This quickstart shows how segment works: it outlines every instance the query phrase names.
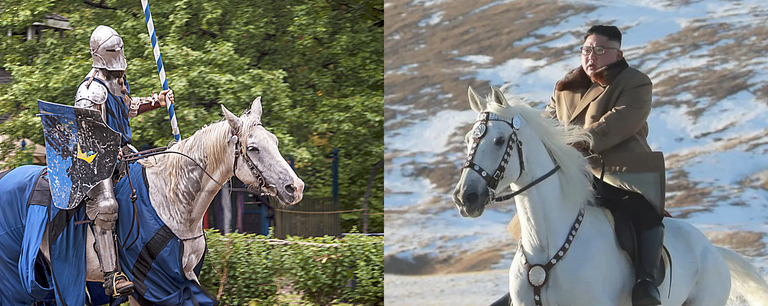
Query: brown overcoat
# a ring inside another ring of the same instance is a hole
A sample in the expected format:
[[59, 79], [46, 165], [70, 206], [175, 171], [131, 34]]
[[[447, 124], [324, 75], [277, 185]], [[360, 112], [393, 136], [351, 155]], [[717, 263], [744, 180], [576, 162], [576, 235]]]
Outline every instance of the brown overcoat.
[[582, 126], [592, 137], [593, 141], [590, 151], [594, 154], [589, 160], [594, 174], [599, 177], [601, 173], [601, 158], [605, 165], [605, 181], [617, 187], [643, 194], [661, 214], [664, 208], [665, 167], [662, 153], [652, 151], [647, 142], [648, 128], [647, 119], [651, 110], [652, 92], [652, 82], [647, 75], [629, 66], [626, 60], [622, 59], [597, 71], [594, 83], [581, 67], [574, 69], [556, 84], [554, 93], [544, 115], [558, 118], [560, 122]]

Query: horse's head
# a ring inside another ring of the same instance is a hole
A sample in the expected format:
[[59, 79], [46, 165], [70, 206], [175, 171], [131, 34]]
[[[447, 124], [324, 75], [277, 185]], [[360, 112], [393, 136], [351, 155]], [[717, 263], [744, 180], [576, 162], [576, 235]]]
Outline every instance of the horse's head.
[[496, 190], [505, 185], [514, 185], [521, 189], [510, 195], [518, 194], [557, 173], [568, 182], [580, 182], [572, 185], [584, 185], [583, 190], [568, 191], [568, 196], [581, 200], [589, 195], [590, 170], [586, 166], [586, 161], [580, 153], [567, 144], [577, 142], [591, 142], [589, 134], [579, 127], [574, 125], [564, 126], [554, 119], [542, 117], [541, 112], [520, 101], [510, 104], [501, 90], [494, 87], [488, 101], [481, 98], [469, 87], [468, 94], [471, 107], [478, 115], [476, 122], [465, 138], [468, 149], [468, 157], [462, 167], [460, 179], [453, 194], [453, 200], [463, 217], [477, 217], [482, 214], [486, 205], [496, 200]]
[[231, 143], [235, 148], [234, 174], [242, 181], [252, 187], [276, 196], [282, 202], [290, 205], [299, 202], [302, 198], [304, 183], [294, 172], [288, 163], [281, 155], [278, 149], [278, 141], [275, 135], [265, 129], [261, 124], [262, 106], [259, 97], [253, 101], [250, 111], [245, 112], [242, 116], [238, 117], [222, 106], [222, 110], [231, 128]]
[[499, 186], [509, 185], [522, 174], [524, 165], [522, 159], [522, 144], [519, 134], [524, 122], [520, 116], [509, 118], [501, 116], [494, 112], [488, 111], [489, 104], [494, 104], [496, 108], [504, 108], [509, 106], [502, 92], [494, 87], [489, 101], [482, 99], [469, 86], [468, 93], [471, 108], [479, 114], [473, 128], [465, 135], [465, 140], [468, 150], [468, 157], [462, 166], [461, 176], [453, 195], [453, 200], [463, 217], [478, 217], [483, 213], [485, 205], [489, 204], [495, 196], [495, 192]]

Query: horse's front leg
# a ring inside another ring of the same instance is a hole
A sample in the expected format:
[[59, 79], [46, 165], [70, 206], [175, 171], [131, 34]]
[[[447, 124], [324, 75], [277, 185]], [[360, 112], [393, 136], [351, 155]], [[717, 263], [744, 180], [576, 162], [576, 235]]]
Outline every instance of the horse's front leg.
[[509, 292], [491, 304], [490, 306], [512, 306], [510, 293]]
[[202, 237], [198, 238], [184, 241], [184, 252], [182, 261], [183, 269], [186, 278], [199, 284], [197, 277], [194, 272], [194, 267], [198, 264], [202, 257], [205, 251], [205, 239]]

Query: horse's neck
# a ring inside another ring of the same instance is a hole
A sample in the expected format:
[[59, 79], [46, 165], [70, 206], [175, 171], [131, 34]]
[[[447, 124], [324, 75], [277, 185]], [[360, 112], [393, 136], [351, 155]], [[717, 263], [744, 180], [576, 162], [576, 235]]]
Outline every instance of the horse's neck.
[[[524, 254], [531, 263], [543, 263], [551, 259], [565, 241], [581, 206], [577, 203], [572, 203], [570, 199], [562, 197], [561, 188], [561, 178], [559, 174], [550, 177], [515, 198], [522, 231], [521, 243], [524, 249]], [[541, 163], [537, 163], [537, 167], [532, 167], [529, 178], [530, 182], [543, 175], [556, 165], [547, 157]], [[517, 186], [512, 186], [517, 189], [525, 185]]]
[[[186, 170], [176, 174], [179, 182], [176, 188], [171, 187], [168, 178], [169, 174], [164, 172], [165, 168], [157, 168], [146, 173], [155, 176], [155, 180], [148, 178], [150, 182], [162, 182], [166, 184], [160, 184], [153, 190], [158, 194], [152, 195], [152, 204], [161, 219], [181, 238], [189, 238], [181, 236], [195, 236], [201, 234], [200, 224], [211, 202], [220, 189], [222, 184], [233, 175], [233, 161], [234, 155], [233, 151], [231, 157], [229, 153], [225, 159], [218, 160], [211, 158], [196, 158], [195, 162], [201, 165], [205, 163], [206, 170], [211, 176], [206, 175], [195, 163], [188, 159], [184, 160]], [[222, 139], [189, 139], [189, 141], [210, 145], [216, 141], [226, 141]], [[171, 192], [175, 193], [179, 203], [169, 203]], [[187, 149], [179, 148], [179, 152], [191, 156], [195, 156]], [[200, 137], [198, 134], [191, 137]], [[195, 150], [202, 149], [198, 146]]]

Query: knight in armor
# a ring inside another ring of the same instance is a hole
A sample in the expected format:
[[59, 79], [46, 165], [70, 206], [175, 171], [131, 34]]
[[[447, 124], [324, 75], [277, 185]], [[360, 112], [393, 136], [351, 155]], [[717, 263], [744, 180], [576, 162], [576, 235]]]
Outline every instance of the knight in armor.
[[600, 204], [613, 210], [618, 210], [630, 217], [635, 233], [637, 251], [634, 257], [635, 283], [632, 292], [633, 306], [660, 305], [660, 296], [655, 277], [660, 261], [664, 232], [663, 222], [665, 181], [665, 168], [663, 156], [660, 152], [653, 152], [647, 142], [648, 128], [647, 119], [651, 110], [653, 84], [647, 75], [628, 65], [621, 50], [622, 33], [616, 26], [595, 25], [587, 31], [581, 48], [581, 66], [571, 71], [557, 83], [545, 114], [558, 120], [564, 124], [581, 126], [591, 135], [593, 142], [590, 147], [587, 143], [577, 143], [572, 145], [588, 157], [595, 178], [595, 187]]
[[[111, 27], [100, 25], [93, 32], [90, 38], [90, 52], [93, 60], [92, 69], [78, 87], [74, 107], [94, 109], [99, 111], [108, 126], [122, 135], [121, 143], [123, 150], [137, 151], [130, 145], [132, 136], [129, 120], [142, 112], [166, 106], [166, 99], [174, 101], [172, 90], [165, 90], [150, 97], [129, 97], [130, 92], [125, 72], [127, 66], [122, 40], [118, 33]], [[102, 181], [87, 193], [86, 204], [86, 211], [88, 218], [94, 221], [92, 227], [99, 259], [104, 276], [104, 287], [107, 294], [114, 297], [126, 296], [132, 294], [134, 285], [119, 269], [115, 231], [115, 223], [118, 217], [118, 206], [113, 189], [113, 179], [110, 178]]]

